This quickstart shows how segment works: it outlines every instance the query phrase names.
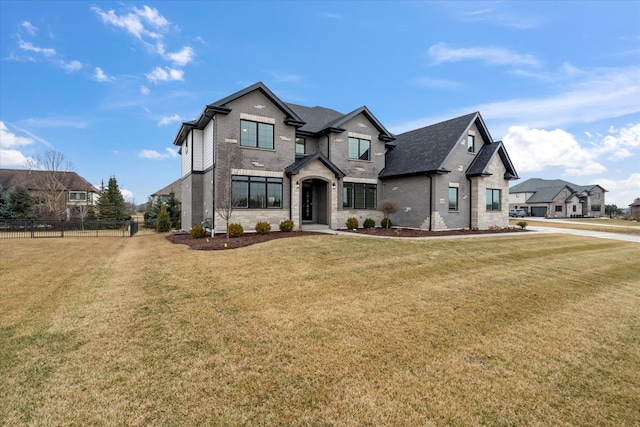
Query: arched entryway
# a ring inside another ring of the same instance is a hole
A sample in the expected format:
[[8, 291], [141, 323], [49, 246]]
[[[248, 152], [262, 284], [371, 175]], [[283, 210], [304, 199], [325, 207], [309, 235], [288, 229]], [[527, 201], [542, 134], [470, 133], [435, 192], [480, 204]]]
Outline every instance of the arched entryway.
[[331, 192], [329, 182], [322, 179], [314, 178], [304, 180], [301, 184], [300, 199], [300, 217], [303, 225], [308, 224], [321, 224], [330, 225], [330, 208], [331, 204], [329, 199]]

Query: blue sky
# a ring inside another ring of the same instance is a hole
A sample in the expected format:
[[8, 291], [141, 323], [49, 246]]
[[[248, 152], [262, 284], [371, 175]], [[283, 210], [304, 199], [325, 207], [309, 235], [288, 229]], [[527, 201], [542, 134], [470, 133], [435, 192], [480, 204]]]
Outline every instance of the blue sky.
[[159, 1], [155, 2], [26, 1], [1, 0], [0, 9], [0, 167], [21, 169], [27, 160], [52, 149], [63, 153], [77, 172], [96, 186], [114, 175], [127, 200], [140, 204], [152, 193], [180, 177], [180, 161], [172, 143], [181, 122], [195, 119], [205, 105], [261, 80], [284, 101], [310, 106], [319, 105], [347, 113], [365, 104], [391, 132], [399, 133], [479, 110], [495, 140], [503, 140], [522, 180], [533, 177], [566, 180], [580, 185], [599, 184], [609, 191], [605, 202], [625, 207], [640, 195], [640, 1], [440, 2], [332, 2], [328, 1], [252, 2]]

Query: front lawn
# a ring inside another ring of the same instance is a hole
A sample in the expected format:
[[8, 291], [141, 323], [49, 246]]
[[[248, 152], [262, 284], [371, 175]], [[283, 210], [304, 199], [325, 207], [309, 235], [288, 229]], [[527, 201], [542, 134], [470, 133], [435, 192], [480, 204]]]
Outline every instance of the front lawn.
[[127, 238], [3, 240], [0, 245], [0, 425], [341, 425], [530, 425], [615, 426], [640, 424], [640, 267], [637, 244], [565, 235], [536, 235], [511, 237], [415, 241], [324, 235], [274, 240], [231, 251], [194, 251], [167, 241], [162, 235]]

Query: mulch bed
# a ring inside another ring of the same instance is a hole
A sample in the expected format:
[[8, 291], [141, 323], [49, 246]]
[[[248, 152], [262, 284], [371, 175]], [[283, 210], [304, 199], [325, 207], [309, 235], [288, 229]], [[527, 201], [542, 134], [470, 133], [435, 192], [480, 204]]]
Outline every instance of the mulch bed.
[[[294, 231], [290, 232], [272, 232], [267, 234], [247, 233], [240, 237], [230, 239], [225, 247], [225, 235], [218, 235], [214, 237], [210, 237], [198, 239], [193, 239], [189, 234], [183, 233], [171, 233], [167, 238], [171, 243], [188, 245], [190, 249], [199, 250], [217, 250], [234, 249], [281, 238], [288, 238], [304, 236], [326, 234], [312, 231]], [[376, 235], [390, 237], [430, 237], [460, 235], [481, 234], [512, 233], [524, 232], [525, 230], [518, 228], [508, 227], [510, 228], [493, 229], [489, 230], [463, 230], [429, 231], [411, 229], [397, 228], [386, 229], [380, 228], [375, 228], [352, 230], [339, 230], [341, 231], [356, 234]]]

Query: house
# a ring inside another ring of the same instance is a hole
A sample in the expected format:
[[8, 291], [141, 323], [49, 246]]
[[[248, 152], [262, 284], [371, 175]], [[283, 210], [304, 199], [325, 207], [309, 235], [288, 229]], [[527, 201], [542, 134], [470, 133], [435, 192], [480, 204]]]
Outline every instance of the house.
[[170, 197], [171, 193], [174, 193], [174, 196], [180, 203], [181, 199], [181, 180], [177, 179], [165, 187], [157, 191], [150, 195], [149, 200], [151, 206], [159, 201], [166, 202]]
[[204, 107], [199, 118], [181, 125], [173, 141], [181, 155], [182, 226], [187, 229], [206, 221], [217, 232], [225, 232], [225, 223], [215, 212], [233, 201], [232, 222], [237, 222], [251, 230], [258, 221], [266, 221], [276, 228], [281, 221], [291, 219], [299, 230], [308, 224], [322, 224], [333, 229], [343, 228], [347, 218], [356, 217], [361, 224], [368, 217], [380, 222], [383, 214], [377, 210], [379, 200], [395, 201], [400, 209], [390, 217], [395, 225], [435, 230], [443, 229], [505, 227], [508, 223], [508, 181], [518, 178], [503, 143], [493, 141], [478, 112], [396, 136], [390, 133], [365, 105], [345, 114], [326, 107], [309, 107], [283, 102], [263, 84], [259, 82]]
[[640, 198], [636, 198], [633, 203], [629, 205], [629, 217], [632, 219], [640, 220]]
[[95, 204], [99, 190], [75, 172], [19, 169], [0, 169], [0, 184], [10, 192], [16, 187], [21, 187], [27, 190], [34, 200], [34, 206], [36, 216], [45, 217], [64, 217], [69, 218], [81, 216], [81, 212], [88, 206]]
[[523, 208], [527, 215], [537, 217], [602, 217], [605, 213], [605, 189], [598, 185], [578, 185], [562, 180], [548, 180], [537, 178], [532, 178], [514, 186], [509, 189], [509, 208]]

